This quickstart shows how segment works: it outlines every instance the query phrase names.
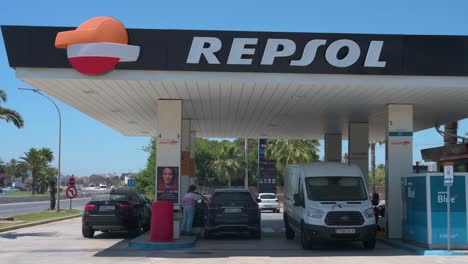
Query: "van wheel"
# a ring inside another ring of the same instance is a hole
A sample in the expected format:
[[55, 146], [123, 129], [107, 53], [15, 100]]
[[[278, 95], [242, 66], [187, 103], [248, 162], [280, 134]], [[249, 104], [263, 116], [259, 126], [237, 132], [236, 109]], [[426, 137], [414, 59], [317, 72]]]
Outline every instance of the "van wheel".
[[295, 233], [294, 232], [290, 227], [287, 221], [285, 221], [285, 231], [286, 239], [289, 240], [293, 240], [295, 236]]
[[82, 233], [83, 237], [88, 238], [93, 238], [95, 231], [90, 227], [84, 226], [83, 224], [82, 229]]
[[302, 224], [301, 229], [301, 245], [304, 250], [308, 250], [312, 249], [312, 242], [310, 238], [308, 238], [308, 237]]
[[363, 244], [366, 249], [374, 249], [376, 244], [376, 239], [374, 238], [371, 239], [366, 241], [363, 241]]

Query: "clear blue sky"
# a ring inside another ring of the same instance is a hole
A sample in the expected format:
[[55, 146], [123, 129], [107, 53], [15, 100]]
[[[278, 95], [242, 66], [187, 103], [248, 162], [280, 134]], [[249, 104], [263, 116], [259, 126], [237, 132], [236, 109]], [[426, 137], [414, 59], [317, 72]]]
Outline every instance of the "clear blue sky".
[[[221, 1], [116, 1], [93, 0], [67, 1], [34, 1], [17, 0], [2, 2], [0, 13], [0, 25], [75, 26], [90, 18], [103, 15], [112, 16], [120, 20], [129, 28], [241, 30], [303, 32], [380, 33], [393, 34], [468, 35], [468, 0], [452, 1], [419, 0], [367, 1], [330, 0], [314, 1], [255, 1], [251, 0]], [[149, 143], [149, 138], [125, 137], [70, 107], [59, 102], [63, 117], [63, 133], [62, 170], [65, 174], [86, 175], [97, 173], [137, 171], [146, 164], [147, 155], [141, 148]], [[23, 83], [15, 79], [15, 71], [9, 68], [2, 39], [0, 35], [0, 88], [6, 90], [9, 100], [5, 106], [15, 109], [21, 113], [25, 120], [25, 128], [20, 130], [4, 122], [0, 122], [0, 158], [5, 161], [22, 156], [30, 147], [50, 147], [54, 152], [57, 148], [57, 119], [56, 112], [52, 105], [43, 98], [33, 93], [17, 91], [16, 87], [28, 87]], [[414, 160], [421, 160], [419, 149], [442, 144], [442, 139], [432, 129], [414, 134]], [[378, 147], [378, 164], [384, 161], [384, 150]], [[468, 131], [467, 121], [461, 121], [459, 133]]]

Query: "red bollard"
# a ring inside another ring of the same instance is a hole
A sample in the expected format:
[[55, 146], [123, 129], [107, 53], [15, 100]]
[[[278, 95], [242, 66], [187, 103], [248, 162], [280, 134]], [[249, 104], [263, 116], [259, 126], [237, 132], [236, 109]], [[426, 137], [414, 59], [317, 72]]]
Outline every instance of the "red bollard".
[[150, 242], [173, 242], [173, 228], [174, 222], [173, 207], [173, 203], [169, 201], [158, 201], [152, 204], [151, 230], [150, 233], [151, 233]]

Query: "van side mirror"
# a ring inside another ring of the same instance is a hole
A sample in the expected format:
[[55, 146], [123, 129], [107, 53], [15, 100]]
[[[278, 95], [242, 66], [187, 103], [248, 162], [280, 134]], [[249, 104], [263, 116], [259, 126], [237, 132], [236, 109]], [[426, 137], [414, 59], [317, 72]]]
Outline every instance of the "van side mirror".
[[294, 206], [301, 206], [302, 204], [301, 200], [299, 196], [299, 194], [294, 194], [293, 196], [294, 202]]

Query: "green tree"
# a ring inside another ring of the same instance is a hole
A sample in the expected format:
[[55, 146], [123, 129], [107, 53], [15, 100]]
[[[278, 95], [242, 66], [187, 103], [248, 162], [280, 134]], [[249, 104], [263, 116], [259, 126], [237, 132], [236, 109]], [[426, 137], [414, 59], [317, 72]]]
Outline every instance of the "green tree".
[[51, 170], [48, 170], [50, 164], [54, 158], [53, 156], [53, 152], [48, 148], [41, 148], [39, 151], [41, 156], [43, 160], [43, 163], [41, 168], [39, 172], [38, 183], [39, 189], [39, 193], [43, 194], [44, 193], [46, 192], [50, 182], [49, 177], [51, 176], [48, 174]]
[[213, 169], [213, 164], [216, 159], [218, 150], [222, 143], [201, 138], [196, 138], [196, 168], [195, 175], [200, 185], [205, 186], [214, 186], [219, 185], [219, 180], [216, 176], [216, 174]]
[[319, 159], [318, 152], [319, 142], [316, 140], [304, 140], [267, 140], [266, 158], [273, 160], [276, 160], [276, 167], [278, 171], [279, 179], [278, 179], [281, 186], [284, 182], [284, 170], [288, 164], [301, 163], [316, 161]]
[[[258, 183], [258, 139], [248, 139], [248, 165], [249, 185], [252, 186], [256, 186]], [[234, 144], [240, 149], [244, 149], [244, 139], [236, 139], [235, 141], [234, 139]]]
[[136, 190], [143, 193], [152, 200], [155, 196], [155, 188], [156, 166], [156, 141], [153, 137], [149, 144], [144, 149], [145, 152], [149, 153], [149, 155], [145, 168], [138, 173], [136, 177]]
[[222, 146], [220, 150], [216, 159], [213, 164], [213, 169], [216, 174], [222, 182], [228, 181], [227, 182], [228, 187], [231, 187], [232, 180], [237, 180], [242, 179], [244, 166], [243, 155], [242, 151], [233, 144], [227, 144]]
[[[18, 128], [22, 128], [24, 126], [24, 122], [22, 117], [17, 111], [7, 108], [0, 106], [0, 119], [4, 120], [8, 123], [11, 122]], [[7, 100], [7, 96], [4, 90], [0, 90], [0, 103], [8, 101]]]
[[[31, 148], [28, 152], [24, 153], [26, 156], [19, 158], [23, 161], [20, 162], [25, 165], [31, 172], [32, 176], [32, 182], [31, 186], [33, 195], [40, 191], [39, 184], [39, 178], [42, 174], [44, 169], [48, 167], [49, 163], [53, 160], [53, 155], [52, 151], [48, 148], [40, 148], [42, 149]], [[42, 176], [41, 179], [42, 181]]]
[[0, 173], [5, 173], [6, 171], [6, 167], [7, 167], [3, 160], [0, 159]]
[[377, 143], [380, 145], [384, 144], [385, 141], [379, 141], [371, 140], [369, 144], [371, 151], [371, 169], [372, 179], [373, 193], [377, 192], [376, 191], [375, 186], [376, 179], [375, 181], [376, 173], [376, 163], [375, 158], [376, 160], [375, 152], [375, 148]]
[[373, 177], [369, 179], [370, 183], [370, 185], [374, 186], [375, 183], [375, 186], [385, 186], [385, 165], [383, 164], [379, 164], [376, 168], [376, 172], [375, 181]]

